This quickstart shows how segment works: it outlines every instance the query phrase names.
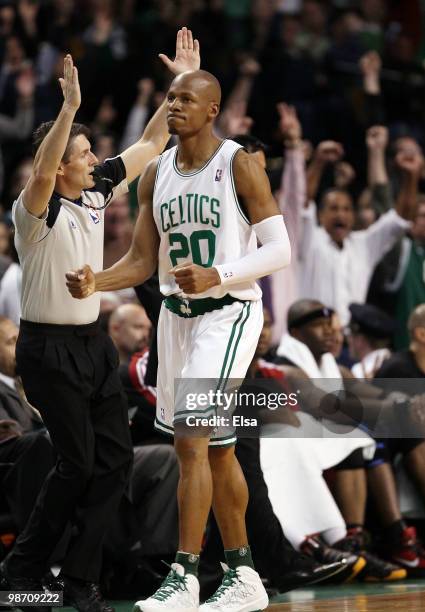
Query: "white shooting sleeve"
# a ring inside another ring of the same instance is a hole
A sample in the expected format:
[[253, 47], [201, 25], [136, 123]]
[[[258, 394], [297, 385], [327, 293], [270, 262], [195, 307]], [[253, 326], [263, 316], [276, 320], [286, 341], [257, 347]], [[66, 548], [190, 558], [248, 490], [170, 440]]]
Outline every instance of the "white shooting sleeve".
[[222, 286], [227, 286], [247, 281], [251, 281], [270, 274], [289, 265], [291, 260], [291, 249], [289, 239], [284, 220], [282, 215], [275, 215], [264, 220], [252, 226], [255, 233], [261, 245], [258, 250], [247, 255], [233, 262], [222, 264], [215, 266], [219, 274]]

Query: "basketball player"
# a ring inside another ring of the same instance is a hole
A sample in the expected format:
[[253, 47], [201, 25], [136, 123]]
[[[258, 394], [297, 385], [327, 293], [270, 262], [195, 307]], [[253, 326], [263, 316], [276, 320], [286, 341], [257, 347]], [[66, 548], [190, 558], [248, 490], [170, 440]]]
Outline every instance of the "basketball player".
[[[178, 146], [168, 150], [148, 165], [138, 189], [140, 211], [130, 251], [109, 270], [94, 274], [89, 266], [67, 273], [67, 286], [74, 297], [85, 298], [97, 291], [114, 290], [139, 284], [152, 275], [158, 263], [161, 292], [165, 295], [158, 327], [158, 394], [156, 427], [171, 435], [187, 417], [184, 393], [174, 392], [174, 379], [216, 379], [225, 390], [228, 378], [243, 379], [253, 357], [263, 323], [261, 292], [254, 280], [289, 264], [290, 246], [283, 219], [272, 196], [264, 170], [236, 142], [216, 138], [212, 129], [220, 107], [220, 85], [214, 76], [204, 71], [186, 72], [175, 78], [168, 92], [168, 124], [170, 132], [178, 136]], [[248, 496], [246, 483], [234, 453], [235, 435], [233, 431], [224, 436], [214, 427], [206, 436], [175, 435], [175, 446], [181, 468], [178, 495], [180, 524], [179, 551], [169, 574], [157, 592], [147, 600], [137, 602], [136, 610], [143, 612], [174, 610], [193, 612], [199, 609], [199, 586], [197, 571], [203, 535], [211, 505], [218, 522], [225, 550], [224, 580], [216, 593], [200, 607], [200, 611], [248, 612], [266, 609], [268, 602], [267, 594], [253, 565], [245, 527], [245, 514]], [[203, 414], [214, 414], [213, 406]], [[257, 250], [257, 237], [262, 245]]]

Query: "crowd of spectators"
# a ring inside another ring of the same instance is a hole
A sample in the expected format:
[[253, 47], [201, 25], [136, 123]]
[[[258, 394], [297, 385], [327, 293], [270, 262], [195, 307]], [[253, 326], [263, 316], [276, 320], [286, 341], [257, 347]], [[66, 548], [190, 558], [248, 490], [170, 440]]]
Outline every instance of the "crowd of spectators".
[[[19, 163], [31, 154], [30, 135], [33, 126], [56, 117], [61, 103], [61, 93], [57, 83], [65, 52], [71, 52], [78, 67], [83, 96], [79, 119], [92, 126], [96, 154], [101, 159], [128, 144], [136, 127], [144, 122], [163, 98], [169, 78], [157, 57], [159, 52], [172, 53], [176, 29], [184, 24], [191, 28], [202, 43], [202, 66], [219, 77], [224, 93], [223, 132], [227, 135], [250, 129], [271, 147], [276, 158], [281, 155], [276, 103], [285, 101], [295, 107], [304, 129], [304, 137], [315, 145], [329, 139], [343, 143], [346, 156], [356, 171], [353, 189], [360, 191], [365, 174], [362, 132], [374, 115], [373, 123], [386, 122], [392, 138], [408, 133], [422, 145], [424, 137], [424, 70], [425, 46], [423, 41], [424, 9], [422, 0], [401, 3], [390, 0], [255, 0], [182, 0], [178, 1], [104, 0], [2, 0], [0, 7], [0, 139], [2, 144], [4, 173], [0, 181], [0, 200], [6, 211], [11, 207]], [[374, 78], [377, 70], [381, 73], [381, 89]], [[369, 50], [380, 55], [365, 56]]]
[[[31, 166], [31, 132], [41, 122], [56, 118], [62, 100], [58, 80], [65, 52], [71, 52], [78, 68], [84, 98], [77, 119], [90, 125], [94, 152], [101, 162], [137, 140], [149, 118], [163, 100], [169, 81], [157, 53], [172, 52], [176, 29], [185, 24], [201, 42], [202, 67], [216, 74], [223, 87], [222, 111], [217, 124], [218, 136], [235, 138], [267, 168], [272, 187], [285, 218], [292, 245], [292, 266], [261, 281], [266, 311], [267, 346], [256, 354], [254, 375], [269, 376], [266, 359], [279, 365], [287, 358], [310, 378], [423, 378], [425, 374], [425, 199], [425, 158], [425, 1], [361, 0], [120, 0], [0, 0], [0, 318], [0, 327], [13, 332], [19, 324], [21, 271], [14, 250], [10, 208], [28, 179]], [[425, 553], [417, 547], [416, 535], [403, 522], [392, 469], [394, 457], [402, 454], [416, 488], [416, 497], [424, 498], [425, 443], [415, 438], [411, 444], [387, 444], [369, 434], [367, 441], [341, 450], [334, 462], [312, 463], [310, 448], [293, 442], [285, 448], [296, 466], [284, 479], [294, 510], [279, 509], [281, 484], [273, 502], [274, 516], [261, 472], [259, 448], [243, 442], [238, 451], [246, 469], [256, 473], [248, 481], [255, 505], [248, 508], [253, 518], [261, 515], [260, 498], [267, 504], [268, 524], [273, 525], [275, 545], [284, 541], [282, 526], [291, 541], [284, 544], [286, 559], [294, 557], [294, 548], [307, 547], [320, 564], [330, 560], [323, 543], [302, 542], [307, 533], [297, 510], [295, 473], [307, 479], [311, 469], [323, 502], [322, 513], [337, 517], [327, 544], [352, 553], [353, 530], [363, 529], [366, 507], [366, 475], [381, 524], [394, 541], [399, 563], [418, 559], [419, 576], [425, 576]], [[132, 290], [103, 295], [100, 317], [120, 351], [120, 372], [129, 403], [136, 464], [133, 480], [136, 529], [127, 546], [148, 556], [152, 551], [173, 554], [177, 507], [164, 501], [171, 498], [177, 482], [177, 463], [170, 445], [158, 451], [164, 440], [152, 429], [156, 398], [154, 380], [145, 380], [151, 324]], [[105, 267], [118, 260], [130, 246], [136, 205], [134, 184], [129, 194], [115, 199], [105, 212]], [[55, 459], [38, 417], [22, 404], [31, 419], [17, 427], [6, 423], [0, 431], [0, 440], [31, 433], [30, 442], [16, 444], [26, 463], [41, 444], [47, 457], [38, 476], [39, 480]], [[294, 312], [300, 318], [309, 310], [323, 309], [322, 325], [327, 329], [332, 368], [327, 370], [322, 360], [324, 351], [315, 354], [306, 336], [294, 331]], [[23, 487], [8, 493], [9, 507], [21, 503], [22, 513], [14, 527], [19, 530], [35, 494], [33, 486], [24, 496]], [[369, 577], [385, 579], [399, 570], [381, 566], [368, 558]], [[343, 463], [358, 447], [373, 448], [369, 462]], [[328, 467], [336, 467], [332, 501], [321, 474]], [[0, 365], [18, 403], [13, 373]], [[305, 418], [291, 419], [285, 426], [305, 426]], [[416, 396], [407, 385], [400, 388], [386, 389]], [[265, 474], [272, 497], [274, 476]], [[10, 412], [0, 415], [0, 422], [14, 420]], [[160, 512], [164, 522], [159, 528], [153, 518]], [[346, 491], [358, 496], [356, 508]], [[365, 557], [362, 543], [354, 552]], [[307, 354], [312, 369], [303, 366]], [[286, 562], [276, 561], [281, 572]]]

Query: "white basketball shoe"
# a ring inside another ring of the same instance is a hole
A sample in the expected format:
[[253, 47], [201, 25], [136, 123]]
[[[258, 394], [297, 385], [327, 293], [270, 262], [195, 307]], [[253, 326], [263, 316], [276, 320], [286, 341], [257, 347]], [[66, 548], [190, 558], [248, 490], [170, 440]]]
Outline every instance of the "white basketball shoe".
[[160, 612], [165, 611], [188, 612], [198, 612], [199, 608], [199, 591], [200, 587], [197, 577], [191, 574], [186, 574], [183, 566], [174, 562], [171, 566], [171, 570], [155, 594], [145, 600], [137, 601], [134, 605], [133, 612]]
[[213, 596], [200, 606], [200, 612], [259, 612], [266, 609], [269, 603], [269, 599], [258, 572], [247, 566], [241, 566], [231, 570], [226, 564], [221, 563], [224, 573], [222, 583]]

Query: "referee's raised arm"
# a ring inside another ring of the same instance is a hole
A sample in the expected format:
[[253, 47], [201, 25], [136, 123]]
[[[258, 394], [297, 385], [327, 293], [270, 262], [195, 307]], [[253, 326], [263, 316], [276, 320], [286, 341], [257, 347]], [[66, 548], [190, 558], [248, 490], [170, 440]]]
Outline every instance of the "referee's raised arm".
[[63, 94], [64, 100], [61, 110], [54, 124], [42, 142], [36, 154], [31, 175], [23, 193], [23, 202], [26, 209], [34, 216], [41, 218], [47, 207], [55, 186], [56, 177], [67, 146], [74, 117], [81, 103], [81, 95], [77, 69], [73, 63], [72, 57], [68, 53], [64, 60], [64, 77], [59, 79]]

